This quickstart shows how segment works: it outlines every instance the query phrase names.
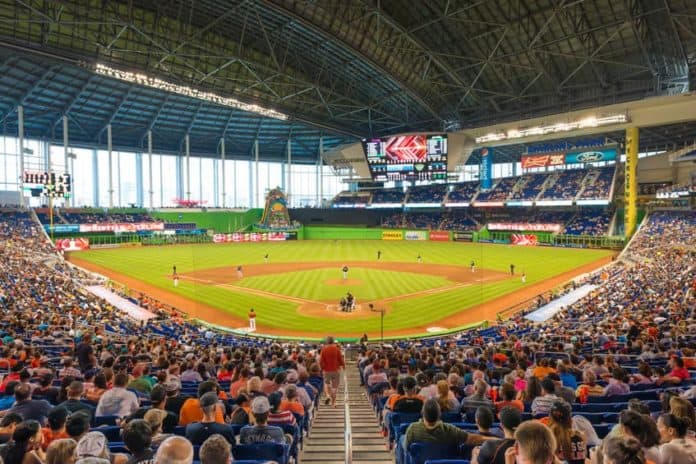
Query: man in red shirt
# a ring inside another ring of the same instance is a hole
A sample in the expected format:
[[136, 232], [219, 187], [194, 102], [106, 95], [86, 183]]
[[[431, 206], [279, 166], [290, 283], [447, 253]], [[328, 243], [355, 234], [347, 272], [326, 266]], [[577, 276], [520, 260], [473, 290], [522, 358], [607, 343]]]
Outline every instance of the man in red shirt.
[[658, 385], [662, 383], [679, 384], [686, 380], [690, 379], [690, 375], [688, 371], [684, 366], [684, 361], [679, 357], [673, 356], [670, 363], [672, 370], [671, 372], [656, 381]]
[[325, 405], [331, 403], [334, 408], [336, 405], [336, 396], [339, 385], [341, 369], [346, 366], [339, 346], [335, 344], [333, 336], [326, 336], [326, 345], [321, 349], [320, 358], [320, 367], [322, 368], [324, 380], [324, 386], [327, 396]]

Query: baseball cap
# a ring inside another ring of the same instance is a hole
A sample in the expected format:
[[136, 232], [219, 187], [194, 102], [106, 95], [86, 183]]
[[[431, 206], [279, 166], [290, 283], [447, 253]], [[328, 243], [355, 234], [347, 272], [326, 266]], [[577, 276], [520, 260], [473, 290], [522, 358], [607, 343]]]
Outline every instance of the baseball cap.
[[515, 430], [519, 426], [522, 421], [521, 414], [518, 409], [513, 407], [507, 406], [502, 409], [499, 414], [500, 421], [503, 427], [509, 430]]
[[107, 445], [107, 440], [104, 434], [95, 431], [93, 432], [89, 432], [82, 437], [78, 443], [75, 451], [78, 458], [85, 458], [89, 457], [96, 458], [100, 458], [104, 455], [104, 451]]
[[253, 399], [251, 407], [252, 413], [257, 414], [262, 414], [270, 412], [270, 406], [269, 402], [267, 398], [263, 396], [260, 396]]
[[180, 386], [179, 382], [173, 379], [171, 379], [164, 382], [163, 385], [167, 393], [171, 393], [179, 390]]
[[209, 407], [214, 405], [218, 402], [218, 398], [216, 393], [214, 392], [208, 392], [201, 396], [199, 401], [200, 405], [201, 408]]

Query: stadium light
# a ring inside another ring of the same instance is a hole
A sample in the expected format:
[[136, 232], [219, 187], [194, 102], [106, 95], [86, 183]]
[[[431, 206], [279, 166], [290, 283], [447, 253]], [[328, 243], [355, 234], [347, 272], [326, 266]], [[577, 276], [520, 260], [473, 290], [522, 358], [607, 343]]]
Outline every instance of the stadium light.
[[144, 86], [206, 101], [220, 105], [226, 106], [241, 110], [258, 114], [267, 117], [282, 120], [287, 120], [288, 116], [279, 112], [259, 105], [246, 103], [234, 98], [224, 97], [217, 94], [182, 85], [177, 84], [154, 77], [139, 73], [124, 71], [101, 64], [97, 64], [93, 66], [87, 65], [97, 74]]
[[476, 138], [476, 143], [484, 143], [523, 138], [533, 136], [550, 134], [570, 131], [574, 130], [629, 122], [629, 117], [625, 114], [617, 114], [613, 115], [600, 117], [588, 117], [581, 120], [566, 123], [562, 122], [545, 126], [535, 126], [523, 129], [511, 129], [505, 132], [490, 133]]

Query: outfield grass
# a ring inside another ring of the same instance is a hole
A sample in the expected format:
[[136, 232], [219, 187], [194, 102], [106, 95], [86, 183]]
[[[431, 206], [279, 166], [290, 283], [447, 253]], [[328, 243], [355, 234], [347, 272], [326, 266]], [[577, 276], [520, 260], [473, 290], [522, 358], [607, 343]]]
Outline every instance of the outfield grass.
[[[248, 309], [253, 306], [258, 314], [257, 321], [260, 327], [272, 327], [321, 333], [352, 331], [356, 333], [375, 330], [379, 323], [379, 317], [347, 321], [324, 318], [312, 318], [296, 313], [297, 304], [288, 301], [252, 295], [226, 287], [212, 286], [181, 279], [178, 289], [173, 288], [170, 274], [174, 263], [180, 275], [203, 269], [262, 263], [264, 254], [269, 253], [271, 263], [331, 261], [337, 264], [331, 268], [246, 278], [236, 284], [313, 300], [335, 299], [345, 293], [346, 288], [325, 286], [324, 280], [341, 278], [337, 270], [344, 261], [376, 260], [376, 250], [382, 250], [382, 261], [414, 263], [419, 253], [423, 258], [424, 274], [363, 269], [351, 269], [350, 278], [363, 280], [362, 285], [352, 290], [359, 300], [382, 298], [447, 285], [447, 279], [427, 275], [427, 263], [468, 266], [473, 258], [478, 267], [507, 272], [511, 263], [515, 264], [517, 273], [527, 272], [527, 285], [544, 280], [609, 255], [609, 251], [440, 242], [334, 241], [328, 240], [273, 243], [215, 244], [111, 249], [80, 252], [77, 257], [231, 313], [245, 320]], [[385, 315], [385, 328], [400, 329], [426, 325], [459, 311], [520, 289], [523, 285], [518, 278], [473, 285], [444, 292], [404, 299], [392, 303], [393, 311]]]

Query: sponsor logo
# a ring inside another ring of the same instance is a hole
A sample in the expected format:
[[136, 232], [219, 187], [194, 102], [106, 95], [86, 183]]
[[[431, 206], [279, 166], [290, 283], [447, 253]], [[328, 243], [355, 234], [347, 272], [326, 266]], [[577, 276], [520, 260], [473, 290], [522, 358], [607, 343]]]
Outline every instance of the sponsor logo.
[[594, 162], [602, 160], [604, 156], [604, 152], [599, 152], [596, 151], [592, 152], [584, 152], [577, 155], [577, 160], [580, 162]]
[[431, 231], [429, 235], [429, 239], [432, 241], [449, 241], [450, 237], [449, 238], [449, 233], [445, 231]]
[[406, 231], [405, 236], [405, 240], [426, 240], [426, 232], [424, 231]]
[[382, 234], [382, 240], [403, 240], [403, 232], [401, 231], [383, 231]]

